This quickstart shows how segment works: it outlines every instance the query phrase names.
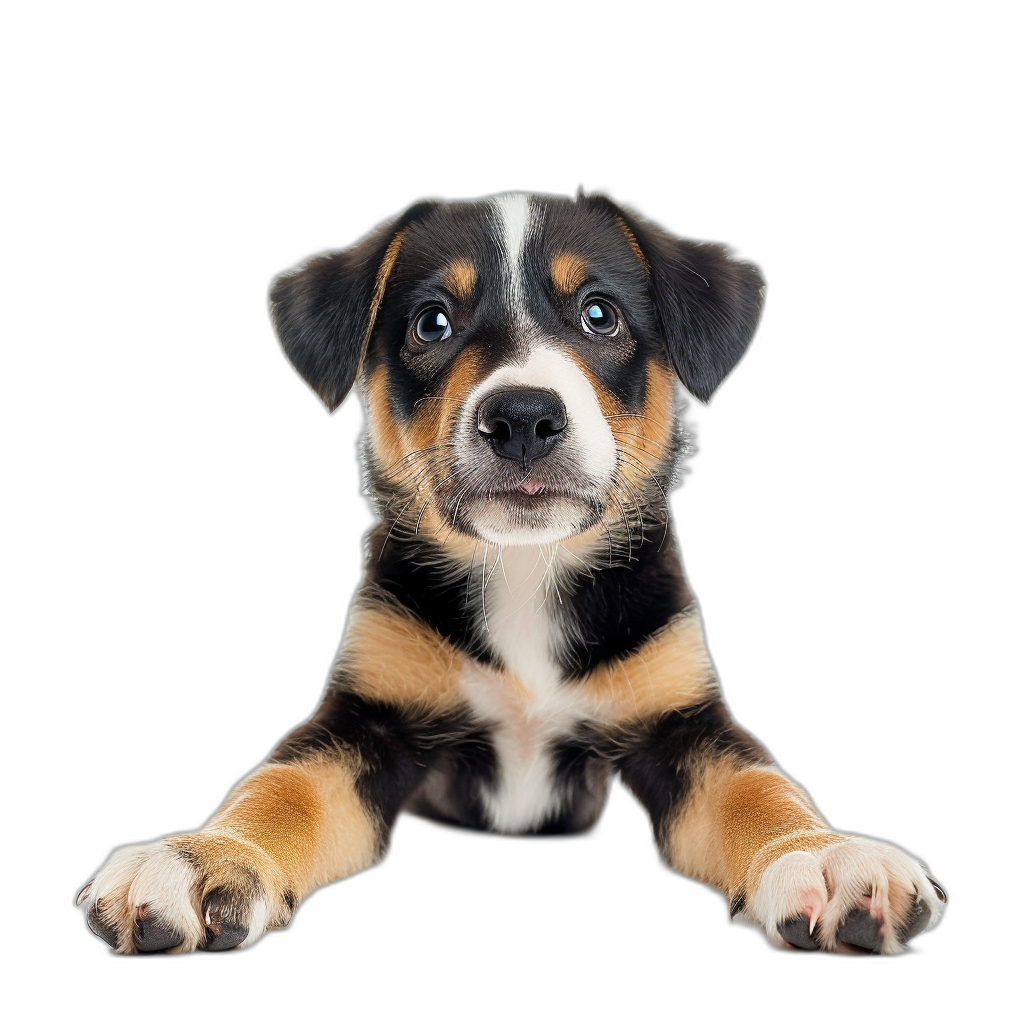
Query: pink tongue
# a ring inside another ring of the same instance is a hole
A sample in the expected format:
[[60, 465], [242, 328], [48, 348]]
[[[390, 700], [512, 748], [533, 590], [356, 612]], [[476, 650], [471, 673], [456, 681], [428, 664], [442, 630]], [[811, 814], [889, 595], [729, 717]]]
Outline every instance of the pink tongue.
[[518, 485], [518, 489], [522, 492], [529, 495], [535, 495], [539, 493], [543, 490], [543, 484], [539, 482], [531, 480], [527, 480], [522, 482]]

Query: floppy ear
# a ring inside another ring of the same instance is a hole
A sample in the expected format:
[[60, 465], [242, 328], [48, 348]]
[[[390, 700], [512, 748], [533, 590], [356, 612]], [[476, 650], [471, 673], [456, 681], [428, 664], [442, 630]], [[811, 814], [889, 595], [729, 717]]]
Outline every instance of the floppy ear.
[[648, 272], [650, 288], [670, 360], [687, 390], [706, 403], [743, 354], [753, 337], [760, 316], [765, 286], [758, 268], [752, 264], [734, 260], [725, 246], [681, 239], [616, 207], [616, 219]]
[[426, 202], [417, 204], [396, 219], [381, 226], [350, 249], [318, 255], [275, 279], [270, 290], [271, 315], [282, 347], [297, 370], [330, 410], [334, 411], [348, 393], [358, 374], [391, 271], [398, 257], [405, 228], [436, 204]]

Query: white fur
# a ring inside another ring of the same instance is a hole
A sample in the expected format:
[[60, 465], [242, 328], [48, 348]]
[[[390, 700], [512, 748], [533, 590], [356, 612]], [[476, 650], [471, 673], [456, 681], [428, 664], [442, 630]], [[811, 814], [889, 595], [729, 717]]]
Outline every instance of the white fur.
[[838, 943], [837, 930], [850, 912], [863, 904], [867, 893], [872, 916], [878, 920], [883, 953], [898, 953], [901, 947], [889, 897], [895, 888], [913, 894], [924, 904], [929, 917], [926, 927], [933, 927], [941, 917], [942, 905], [920, 864], [906, 853], [888, 844], [856, 836], [848, 836], [821, 851], [790, 853], [778, 859], [766, 870], [756, 891], [747, 902], [747, 914], [764, 926], [770, 938], [779, 944], [783, 942], [778, 930], [780, 924], [813, 906], [821, 915], [813, 933], [824, 949], [835, 949]]
[[770, 938], [780, 944], [784, 943], [777, 926], [804, 913], [815, 926], [815, 931], [819, 927], [821, 914], [829, 899], [824, 877], [817, 856], [807, 851], [793, 851], [781, 857], [768, 867], [754, 896], [748, 903], [747, 913], [764, 926]]
[[552, 790], [552, 743], [565, 736], [588, 711], [575, 688], [565, 687], [553, 655], [561, 639], [556, 634], [550, 607], [558, 602], [556, 545], [488, 548], [489, 582], [482, 586], [481, 623], [497, 656], [516, 679], [474, 662], [469, 662], [461, 680], [462, 691], [479, 719], [491, 726], [498, 765], [497, 783], [481, 794], [492, 827], [501, 832], [519, 832], [539, 826], [549, 815], [559, 810], [557, 795]]
[[522, 279], [522, 256], [531, 226], [532, 216], [528, 196], [522, 194], [510, 193], [495, 197], [493, 201], [502, 225], [502, 242], [506, 258], [506, 288], [514, 314], [525, 315]]
[[195, 872], [179, 853], [160, 842], [142, 846], [128, 847], [115, 851], [91, 884], [88, 894], [86, 912], [91, 911], [98, 900], [102, 900], [101, 915], [104, 921], [118, 930], [121, 951], [130, 951], [132, 929], [142, 907], [147, 907], [147, 915], [172, 928], [184, 938], [180, 949], [194, 950], [205, 936], [205, 929], [194, 909], [192, 894], [196, 885]]
[[[195, 910], [201, 889], [201, 880], [190, 862], [162, 840], [148, 845], [128, 847], [115, 851], [87, 888], [82, 900], [88, 913], [101, 901], [101, 918], [118, 931], [120, 952], [133, 952], [131, 939], [133, 927], [144, 906], [147, 916], [172, 929], [184, 938], [177, 951], [193, 951], [204, 941], [206, 924]], [[241, 946], [250, 946], [265, 932], [270, 916], [270, 909], [264, 897], [251, 905], [248, 920], [248, 933]]]
[[265, 932], [270, 918], [270, 906], [267, 899], [264, 895], [251, 904], [248, 924], [248, 933], [243, 941], [239, 944], [239, 948], [245, 948], [255, 943]]

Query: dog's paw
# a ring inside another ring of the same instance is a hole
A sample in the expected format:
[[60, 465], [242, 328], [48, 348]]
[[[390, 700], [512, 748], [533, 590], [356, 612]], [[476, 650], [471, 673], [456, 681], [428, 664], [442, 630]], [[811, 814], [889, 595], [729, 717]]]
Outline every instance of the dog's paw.
[[290, 918], [295, 900], [282, 884], [277, 866], [263, 851], [249, 842], [213, 833], [174, 836], [148, 845], [122, 848], [114, 853], [96, 876], [79, 894], [78, 902], [86, 912], [89, 928], [120, 953], [187, 952], [199, 949], [214, 951], [250, 946], [269, 928], [283, 927]]
[[938, 922], [946, 895], [917, 861], [899, 849], [881, 842], [850, 836], [820, 850], [789, 852], [770, 864], [746, 905], [746, 912], [764, 927], [770, 939], [778, 944], [831, 951], [864, 951], [889, 954], [900, 952], [911, 938]]

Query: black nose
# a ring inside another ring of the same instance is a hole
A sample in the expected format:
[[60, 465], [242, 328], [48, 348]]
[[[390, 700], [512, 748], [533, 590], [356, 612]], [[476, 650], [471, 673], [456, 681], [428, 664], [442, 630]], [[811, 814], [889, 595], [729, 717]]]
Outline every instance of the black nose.
[[547, 455], [558, 436], [568, 425], [564, 406], [555, 393], [545, 390], [510, 389], [493, 393], [480, 404], [477, 411], [478, 430], [499, 456], [521, 462], [525, 471], [532, 462]]

